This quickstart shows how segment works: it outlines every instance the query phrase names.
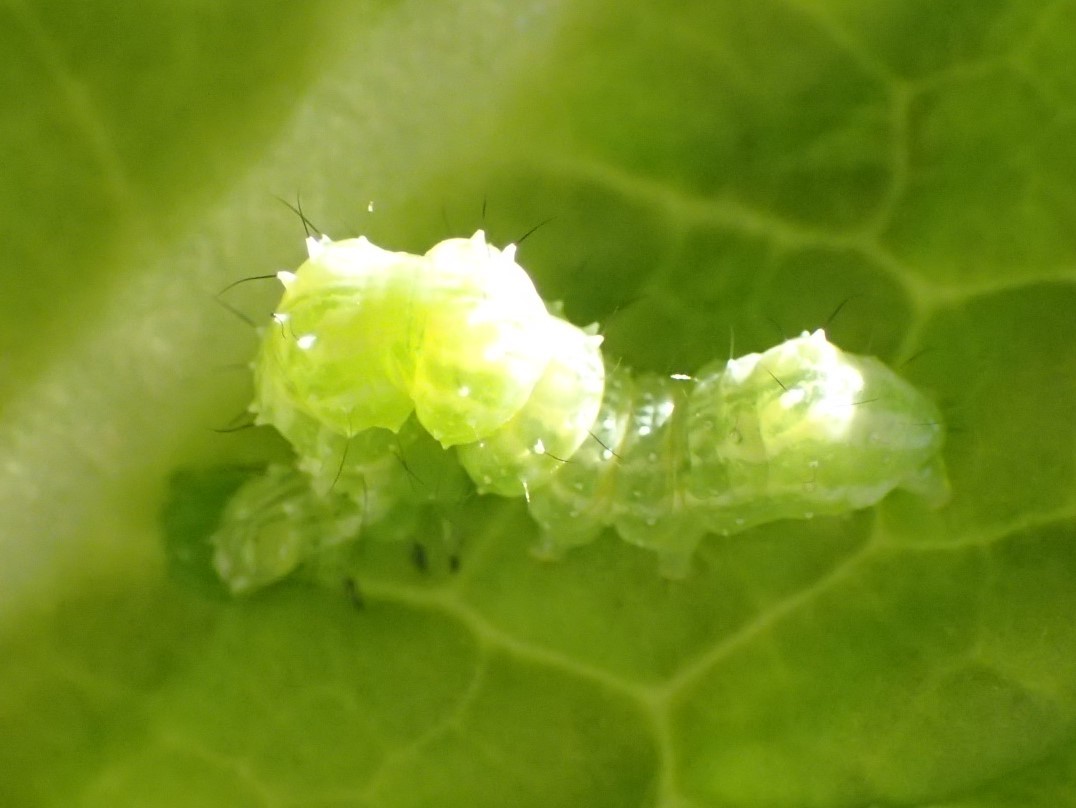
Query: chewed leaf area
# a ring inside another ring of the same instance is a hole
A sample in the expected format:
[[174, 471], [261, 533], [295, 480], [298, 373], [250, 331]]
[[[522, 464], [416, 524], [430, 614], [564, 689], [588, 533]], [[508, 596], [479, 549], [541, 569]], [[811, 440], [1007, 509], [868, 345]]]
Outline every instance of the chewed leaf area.
[[[9, 384], [0, 413], [0, 806], [251, 806], [255, 808], [549, 808], [1054, 808], [1070, 804], [1076, 781], [1076, 252], [1071, 234], [1076, 202], [1076, 5], [1071, 1], [544, 2], [312, 4], [298, 29], [265, 4], [221, 14], [178, 9], [115, 26], [91, 7], [0, 11], [12, 88], [32, 91], [0, 116], [3, 153], [27, 156], [6, 186], [12, 278], [62, 278], [25, 294], [12, 285]], [[385, 271], [305, 295], [303, 223], [270, 195], [282, 195], [339, 243], [364, 233]], [[407, 276], [433, 246], [483, 230], [491, 277], [525, 291], [487, 302], [448, 254], [436, 285]], [[564, 407], [602, 368], [604, 388], [580, 446]], [[221, 297], [254, 326], [216, 305], [212, 296], [238, 278], [293, 273], [289, 300], [276, 277], [240, 284]], [[230, 45], [211, 58], [195, 33], [207, 27]], [[497, 262], [510, 243], [528, 283]], [[684, 571], [655, 551], [673, 548], [690, 559]], [[655, 528], [669, 513], [683, 518], [662, 536]], [[280, 91], [233, 94], [253, 81]]]

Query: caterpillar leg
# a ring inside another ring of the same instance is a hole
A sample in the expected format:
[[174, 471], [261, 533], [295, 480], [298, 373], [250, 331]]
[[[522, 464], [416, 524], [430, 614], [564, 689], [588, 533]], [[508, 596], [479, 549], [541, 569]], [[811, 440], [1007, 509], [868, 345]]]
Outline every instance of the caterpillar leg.
[[602, 525], [588, 522], [584, 520], [583, 524], [572, 526], [561, 524], [543, 524], [537, 542], [531, 547], [531, 553], [535, 558], [545, 561], [557, 561], [562, 559], [569, 549], [591, 543], [602, 531]]
[[659, 573], [665, 578], [677, 580], [687, 577], [690, 571], [692, 559], [705, 532], [697, 527], [687, 524], [685, 519], [673, 515], [653, 523], [649, 520], [639, 520], [627, 519], [617, 521], [616, 528], [622, 538], [629, 543], [651, 550], [658, 556]]

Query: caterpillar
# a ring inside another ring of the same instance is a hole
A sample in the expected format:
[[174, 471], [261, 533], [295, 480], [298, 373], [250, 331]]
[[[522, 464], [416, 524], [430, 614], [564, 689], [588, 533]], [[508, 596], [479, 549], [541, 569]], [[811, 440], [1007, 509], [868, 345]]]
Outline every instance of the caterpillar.
[[819, 329], [785, 341], [768, 350], [706, 365], [692, 376], [637, 375], [603, 359], [597, 326], [575, 327], [543, 302], [511, 245], [500, 251], [479, 231], [473, 237], [442, 240], [423, 256], [380, 249], [365, 239], [307, 238], [308, 260], [295, 271], [277, 273], [285, 289], [253, 363], [255, 424], [274, 426], [296, 450], [295, 467], [276, 465], [238, 489], [213, 538], [215, 570], [235, 593], [250, 591], [285, 576], [306, 559], [379, 525], [395, 538], [407, 535], [422, 508], [442, 506], [470, 491], [524, 499], [541, 535], [535, 552], [551, 559], [612, 527], [624, 540], [656, 551], [662, 575], [683, 577], [699, 542], [709, 533], [731, 534], [776, 520], [839, 514], [872, 506], [899, 487], [940, 506], [948, 497], [948, 480], [941, 454], [945, 427], [934, 403], [879, 360], [841, 351]]

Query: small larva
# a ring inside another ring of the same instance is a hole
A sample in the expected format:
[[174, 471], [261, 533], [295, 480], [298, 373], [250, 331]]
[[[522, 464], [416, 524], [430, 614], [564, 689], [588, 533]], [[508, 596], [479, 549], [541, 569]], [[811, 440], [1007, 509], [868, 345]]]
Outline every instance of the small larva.
[[709, 364], [692, 377], [639, 376], [604, 363], [595, 327], [579, 329], [545, 306], [511, 248], [490, 247], [480, 230], [472, 238], [443, 240], [423, 256], [379, 249], [364, 238], [335, 242], [325, 237], [308, 240], [309, 259], [296, 271], [278, 274], [286, 289], [254, 362], [256, 423], [275, 426], [297, 451], [296, 469], [274, 467], [236, 492], [214, 537], [216, 570], [235, 593], [254, 589], [285, 575], [307, 557], [331, 545], [357, 537], [367, 525], [388, 526], [404, 537], [422, 506], [439, 507], [461, 496], [470, 479], [479, 492], [524, 497], [541, 533], [538, 553], [551, 557], [594, 538], [609, 525], [626, 541], [655, 550], [665, 576], [684, 576], [698, 542], [708, 533], [733, 533], [776, 520], [846, 512], [871, 506], [899, 487], [939, 505], [948, 497], [948, 480], [940, 454], [945, 433], [938, 410], [928, 399], [878, 360], [842, 352], [820, 330], [788, 340], [767, 351]]

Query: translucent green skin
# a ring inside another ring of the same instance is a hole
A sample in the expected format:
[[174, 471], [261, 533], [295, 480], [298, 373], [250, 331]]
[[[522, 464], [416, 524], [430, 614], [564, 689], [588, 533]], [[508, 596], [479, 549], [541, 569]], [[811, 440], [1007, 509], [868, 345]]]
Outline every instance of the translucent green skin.
[[937, 506], [949, 495], [940, 453], [945, 433], [933, 403], [876, 359], [844, 353], [816, 330], [760, 353], [706, 366], [694, 378], [636, 377], [624, 369], [605, 370], [598, 337], [547, 312], [511, 251], [495, 251], [479, 232], [473, 239], [448, 239], [422, 257], [380, 250], [362, 239], [311, 244], [311, 259], [294, 275], [282, 277], [287, 289], [255, 365], [257, 419], [276, 427], [296, 449], [298, 472], [274, 468], [238, 491], [215, 538], [217, 570], [236, 592], [248, 591], [283, 576], [308, 557], [381, 524], [397, 537], [410, 536], [422, 508], [443, 508], [466, 495], [465, 471], [480, 492], [524, 497], [541, 530], [538, 554], [554, 557], [612, 527], [628, 542], [653, 549], [666, 576], [684, 576], [699, 540], [709, 532], [734, 533], [768, 522], [842, 513], [872, 506], [897, 487], [911, 490]]
[[411, 414], [445, 447], [476, 441], [504, 424], [523, 407], [550, 360], [550, 342], [544, 335], [550, 318], [528, 275], [513, 261], [513, 251], [502, 252], [485, 243], [481, 231], [472, 238], [442, 241], [424, 256], [384, 251], [362, 238], [334, 242], [326, 238], [308, 241], [310, 257], [295, 273], [280, 273], [286, 288], [255, 363], [255, 400], [252, 408], [261, 423], [276, 425], [275, 414], [289, 408], [300, 409], [342, 435], [353, 436], [376, 426], [397, 432]]
[[765, 352], [707, 366], [694, 379], [676, 380], [652, 375], [633, 378], [628, 371], [610, 370], [605, 397], [593, 430], [595, 440], [581, 448], [547, 486], [531, 492], [529, 510], [542, 529], [541, 551], [555, 557], [567, 547], [591, 541], [605, 526], [613, 526], [624, 540], [657, 551], [664, 575], [682, 577], [699, 540], [708, 533], [730, 534], [776, 520], [843, 513], [872, 506], [897, 487], [907, 489], [940, 506], [948, 497], [948, 481], [940, 455], [945, 432], [935, 405], [877, 359], [843, 353], [818, 331], [787, 341]]
[[601, 404], [604, 391], [605, 374], [600, 347], [601, 339], [588, 330], [580, 329], [551, 315], [548, 330], [551, 348], [551, 358], [525, 405], [511, 420], [478, 441], [457, 447], [457, 453], [461, 463], [481, 493], [493, 493], [503, 496], [527, 496], [530, 491], [545, 485], [562, 470], [565, 464], [590, 437], [590, 431]]
[[308, 476], [296, 468], [274, 464], [261, 475], [243, 485], [227, 506], [220, 529], [213, 536], [215, 569], [235, 595], [259, 589], [284, 577], [317, 552], [356, 538], [362, 530], [365, 516], [359, 502], [342, 495], [321, 496], [313, 494]]
[[240, 488], [232, 497], [211, 540], [215, 546], [214, 567], [235, 595], [257, 590], [292, 573], [299, 565], [340, 544], [369, 536], [373, 530], [380, 540], [405, 540], [414, 536], [427, 509], [443, 510], [459, 503], [473, 488], [452, 453], [444, 450], [411, 418], [395, 433], [375, 427], [348, 440], [300, 411], [293, 411], [280, 430], [296, 449], [297, 461], [293, 466], [275, 464]]
[[[423, 256], [385, 251], [364, 240], [308, 240], [310, 258], [294, 273], [279, 273], [286, 288], [254, 364], [256, 423], [273, 426], [293, 445], [300, 478], [273, 469], [239, 489], [214, 537], [216, 570], [236, 593], [249, 591], [286, 575], [305, 559], [376, 524], [414, 525], [421, 510], [458, 501], [466, 494], [463, 471], [449, 447], [460, 446], [464, 467], [484, 489], [515, 496], [545, 482], [585, 440], [603, 394], [604, 370], [598, 337], [549, 313], [526, 273], [514, 261], [514, 249], [496, 250], [477, 232], [473, 238], [442, 241]], [[327, 520], [323, 531], [317, 531], [315, 514]], [[337, 510], [342, 524], [330, 524]]]
[[362, 238], [339, 242], [324, 239], [310, 242], [310, 259], [295, 273], [283, 273], [285, 291], [254, 366], [256, 396], [251, 406], [258, 423], [272, 425], [288, 439], [314, 480], [324, 479], [327, 467], [333, 469], [335, 490], [339, 470], [332, 460], [350, 440], [366, 447], [371, 429], [399, 432], [413, 413], [423, 428], [444, 447], [459, 445], [462, 463], [481, 490], [513, 497], [545, 482], [586, 440], [605, 388], [599, 337], [548, 312], [525, 272], [514, 261], [514, 249], [500, 251], [486, 244], [481, 230], [473, 238], [441, 241], [423, 257], [381, 250]]

